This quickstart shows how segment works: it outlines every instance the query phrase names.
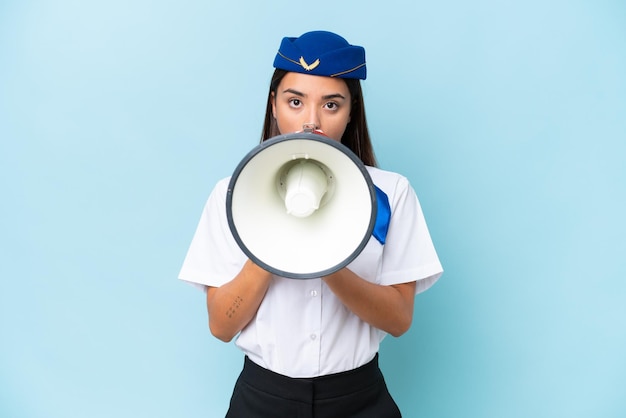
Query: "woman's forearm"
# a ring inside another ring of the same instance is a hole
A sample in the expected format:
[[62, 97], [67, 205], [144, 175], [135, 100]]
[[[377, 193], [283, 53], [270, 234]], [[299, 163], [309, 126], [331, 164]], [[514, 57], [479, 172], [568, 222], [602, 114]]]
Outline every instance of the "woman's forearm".
[[324, 278], [329, 287], [348, 309], [364, 321], [394, 336], [399, 336], [405, 333], [410, 327], [412, 321], [416, 282], [410, 282], [396, 285], [386, 286], [374, 284], [363, 279], [349, 269], [345, 268]]
[[242, 269], [233, 280], [219, 287], [208, 287], [207, 292], [207, 307], [209, 319], [209, 327], [213, 335], [220, 340], [227, 342], [231, 340], [244, 328], [255, 315], [271, 281], [272, 275], [249, 260], [244, 265]]

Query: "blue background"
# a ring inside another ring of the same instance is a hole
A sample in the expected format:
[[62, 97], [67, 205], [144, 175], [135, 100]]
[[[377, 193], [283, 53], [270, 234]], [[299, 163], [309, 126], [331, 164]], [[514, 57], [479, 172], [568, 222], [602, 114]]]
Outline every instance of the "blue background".
[[479, 1], [291, 2], [101, 0], [3, 1], [0, 5], [0, 407], [1, 417], [223, 417], [242, 360], [238, 350], [209, 336], [203, 294], [176, 279], [206, 198], [217, 179], [229, 175], [239, 160], [258, 142], [273, 57], [281, 39], [315, 29], [334, 30], [367, 49], [369, 76], [364, 86], [370, 126], [381, 166], [408, 176], [418, 193], [446, 273], [433, 288], [417, 297], [414, 325], [402, 338], [383, 341], [382, 364], [390, 389], [407, 417], [622, 417], [626, 415], [626, 163], [626, 4], [621, 0]]

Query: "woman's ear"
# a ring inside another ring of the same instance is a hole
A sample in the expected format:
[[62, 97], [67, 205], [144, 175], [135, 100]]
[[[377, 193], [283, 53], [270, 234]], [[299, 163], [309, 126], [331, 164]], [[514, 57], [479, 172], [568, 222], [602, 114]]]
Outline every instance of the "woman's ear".
[[272, 115], [275, 120], [276, 118], [276, 103], [275, 92], [271, 92], [270, 97], [271, 102], [272, 106]]

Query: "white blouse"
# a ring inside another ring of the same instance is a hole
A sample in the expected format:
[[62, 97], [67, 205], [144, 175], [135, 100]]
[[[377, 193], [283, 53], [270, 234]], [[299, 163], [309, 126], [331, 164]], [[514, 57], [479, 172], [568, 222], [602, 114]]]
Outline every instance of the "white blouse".
[[[298, 280], [274, 276], [256, 315], [237, 337], [236, 344], [252, 361], [265, 368], [290, 377], [311, 377], [330, 374], [354, 369], [370, 361], [378, 351], [379, 345], [386, 333], [364, 322], [345, 307], [321, 279]], [[382, 285], [389, 285], [417, 281], [416, 294], [424, 291], [433, 285], [443, 271], [431, 239], [417, 196], [406, 178], [398, 174], [371, 167], [367, 167], [374, 184], [387, 194], [391, 208], [391, 218], [385, 244], [371, 237], [363, 252], [347, 267], [364, 279]], [[203, 289], [207, 286], [219, 287], [234, 278], [246, 262], [246, 256], [236, 243], [228, 226], [225, 204], [229, 177], [219, 181], [209, 197], [179, 275], [180, 279], [198, 286]]]

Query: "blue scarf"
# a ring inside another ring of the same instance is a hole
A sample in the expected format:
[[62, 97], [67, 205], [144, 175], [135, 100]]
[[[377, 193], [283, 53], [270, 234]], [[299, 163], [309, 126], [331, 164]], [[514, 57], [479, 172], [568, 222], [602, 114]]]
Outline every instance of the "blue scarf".
[[380, 189], [376, 186], [375, 187], [377, 204], [377, 215], [375, 225], [372, 234], [383, 246], [385, 243], [390, 221], [391, 211], [388, 196]]

